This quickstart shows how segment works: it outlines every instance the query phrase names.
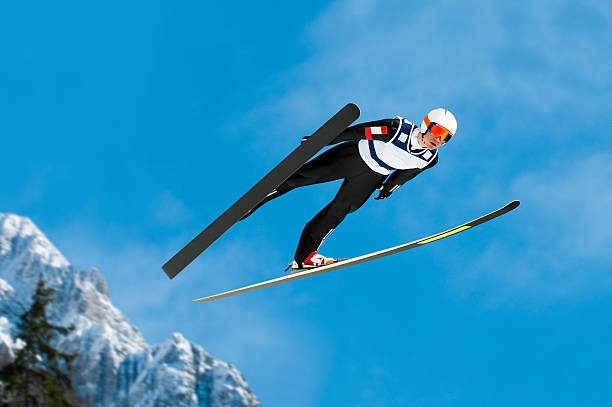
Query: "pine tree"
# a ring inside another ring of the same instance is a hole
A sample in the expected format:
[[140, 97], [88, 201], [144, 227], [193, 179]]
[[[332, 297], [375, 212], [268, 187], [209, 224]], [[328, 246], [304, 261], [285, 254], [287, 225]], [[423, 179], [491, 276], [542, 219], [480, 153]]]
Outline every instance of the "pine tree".
[[0, 389], [0, 406], [11, 406], [36, 407], [40, 406], [59, 407], [76, 407], [67, 400], [67, 395], [73, 392], [71, 378], [64, 372], [74, 369], [72, 365], [75, 355], [63, 353], [54, 348], [51, 343], [56, 336], [68, 334], [72, 329], [54, 325], [49, 322], [46, 312], [46, 306], [50, 303], [55, 301], [55, 290], [44, 286], [43, 281], [39, 280], [30, 308], [19, 316], [19, 321], [17, 327], [17, 337], [24, 343], [23, 347], [16, 352], [15, 360], [0, 371], [0, 382], [4, 383]]

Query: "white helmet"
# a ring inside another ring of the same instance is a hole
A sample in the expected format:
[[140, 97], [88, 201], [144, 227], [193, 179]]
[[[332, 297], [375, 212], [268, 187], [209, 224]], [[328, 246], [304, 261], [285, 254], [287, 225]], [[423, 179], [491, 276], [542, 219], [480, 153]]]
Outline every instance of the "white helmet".
[[429, 112], [422, 122], [420, 127], [421, 133], [426, 133], [432, 126], [436, 124], [441, 126], [449, 132], [451, 136], [454, 135], [457, 129], [457, 122], [455, 116], [448, 110], [442, 108], [438, 108]]

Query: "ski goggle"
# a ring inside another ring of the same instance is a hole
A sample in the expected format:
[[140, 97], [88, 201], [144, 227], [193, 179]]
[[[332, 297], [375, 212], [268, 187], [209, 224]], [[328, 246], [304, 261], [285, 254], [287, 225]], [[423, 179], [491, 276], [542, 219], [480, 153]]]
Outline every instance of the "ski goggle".
[[451, 139], [453, 135], [449, 130], [438, 124], [430, 121], [428, 117], [424, 118], [425, 123], [428, 127], [428, 131], [430, 131], [433, 136], [440, 139], [443, 143], [447, 143]]

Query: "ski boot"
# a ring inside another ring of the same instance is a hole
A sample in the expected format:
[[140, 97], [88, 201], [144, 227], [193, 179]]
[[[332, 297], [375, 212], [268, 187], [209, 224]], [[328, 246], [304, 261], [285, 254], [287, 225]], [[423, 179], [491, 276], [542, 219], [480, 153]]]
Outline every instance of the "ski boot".
[[291, 262], [286, 270], [292, 269], [291, 272], [318, 267], [334, 263], [336, 260], [330, 257], [326, 257], [314, 251], [313, 250], [300, 265], [295, 260]]

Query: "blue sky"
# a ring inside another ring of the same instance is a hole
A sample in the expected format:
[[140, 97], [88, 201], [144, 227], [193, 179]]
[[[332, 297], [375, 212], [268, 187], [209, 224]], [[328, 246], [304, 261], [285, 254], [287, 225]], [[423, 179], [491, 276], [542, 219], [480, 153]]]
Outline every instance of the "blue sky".
[[[213, 354], [238, 366], [265, 406], [536, 405], [610, 405], [612, 322], [611, 234], [612, 180], [611, 126], [612, 6], [603, 1], [427, 2], [363, 0], [290, 4], [271, 2], [64, 2], [59, 5], [25, 2], [0, 5], [0, 119], [2, 189], [0, 210], [30, 217], [77, 268], [99, 268], [107, 279], [113, 301], [156, 344], [178, 330]], [[393, 246], [455, 226], [518, 198], [523, 202], [518, 210], [496, 221], [426, 247], [329, 274], [209, 304], [193, 304], [191, 299], [281, 275], [292, 255], [303, 225], [333, 197], [339, 182], [297, 190], [269, 204], [230, 231], [174, 280], [167, 279], [160, 266], [318, 127], [349, 100], [360, 104], [363, 121], [400, 115], [419, 122], [429, 109], [442, 106], [454, 111], [460, 125], [455, 139], [440, 150], [440, 163], [382, 201], [372, 200], [346, 219], [324, 244], [321, 253], [341, 258]]]

